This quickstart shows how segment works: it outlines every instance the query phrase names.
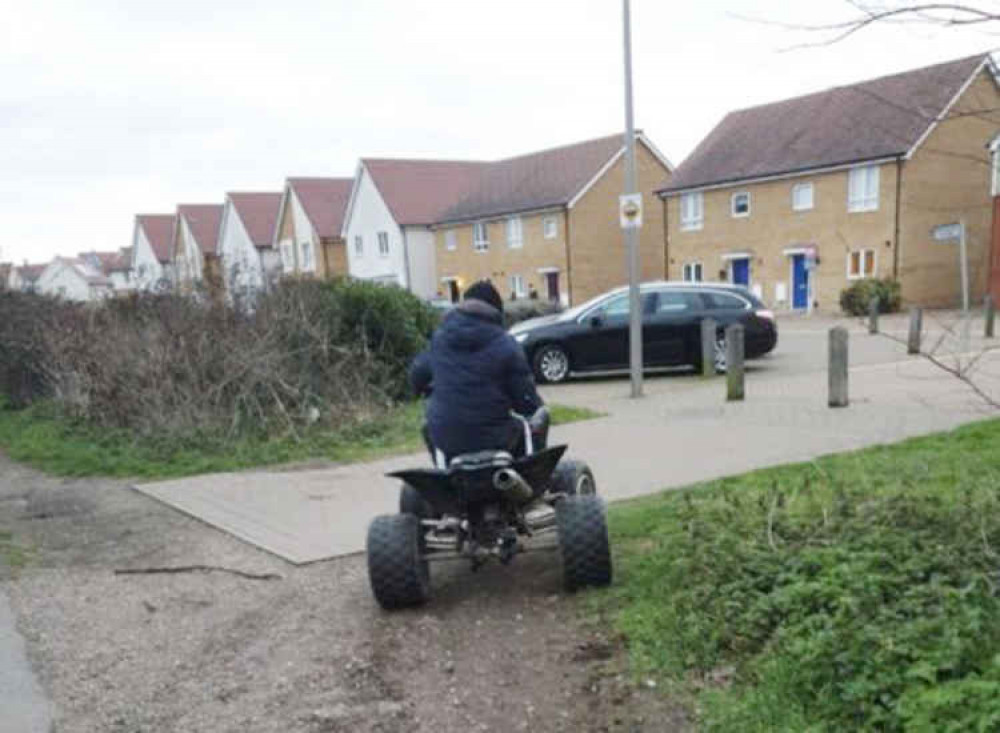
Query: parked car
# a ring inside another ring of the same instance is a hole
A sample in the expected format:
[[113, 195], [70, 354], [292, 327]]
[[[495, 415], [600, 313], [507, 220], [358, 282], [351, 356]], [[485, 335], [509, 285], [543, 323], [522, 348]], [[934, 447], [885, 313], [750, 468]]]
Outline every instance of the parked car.
[[[750, 359], [761, 357], [776, 348], [777, 328], [774, 315], [761, 301], [744, 287], [722, 284], [656, 282], [643, 284], [640, 293], [643, 317], [643, 352], [645, 369], [688, 365], [701, 368], [701, 320], [713, 318], [718, 325], [713, 357], [716, 371], [726, 371], [725, 326], [740, 322], [745, 328], [745, 358]], [[529, 320], [516, 325], [509, 331], [523, 347], [539, 382], [555, 383], [564, 381], [574, 374], [627, 370], [629, 359], [629, 296], [627, 288], [619, 288], [557, 315]]]

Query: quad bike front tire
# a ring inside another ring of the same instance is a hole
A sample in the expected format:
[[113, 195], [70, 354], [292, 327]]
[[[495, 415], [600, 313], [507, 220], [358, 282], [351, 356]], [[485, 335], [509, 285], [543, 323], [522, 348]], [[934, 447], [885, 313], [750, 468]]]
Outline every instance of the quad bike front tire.
[[559, 493], [566, 496], [589, 495], [596, 495], [596, 482], [592, 471], [585, 462], [573, 459], [563, 459], [557, 465], [550, 479], [550, 490], [554, 493]]
[[556, 506], [558, 533], [563, 565], [564, 585], [567, 591], [575, 591], [582, 588], [608, 586], [612, 580], [612, 565], [604, 502], [595, 495], [566, 496]]
[[429, 503], [424, 499], [416, 488], [408, 484], [404, 484], [400, 491], [399, 510], [401, 514], [411, 514], [415, 516], [419, 519], [423, 519], [432, 517], [434, 513]]
[[369, 579], [373, 593], [380, 606], [389, 610], [421, 605], [430, 598], [430, 576], [428, 563], [422, 555], [423, 545], [419, 520], [413, 513], [377, 516], [369, 526], [367, 537], [367, 552]]

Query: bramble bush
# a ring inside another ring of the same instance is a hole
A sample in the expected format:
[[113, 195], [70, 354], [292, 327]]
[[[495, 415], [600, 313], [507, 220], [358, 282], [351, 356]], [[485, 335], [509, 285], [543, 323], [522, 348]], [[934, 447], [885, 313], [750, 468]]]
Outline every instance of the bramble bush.
[[331, 282], [286, 282], [260, 298], [251, 314], [218, 303], [165, 294], [139, 294], [98, 304], [77, 304], [30, 294], [0, 293], [0, 386], [10, 405], [21, 408], [42, 399], [49, 402], [66, 416], [93, 426], [130, 430], [139, 435], [181, 437], [189, 441], [296, 433], [301, 426], [319, 421], [339, 427], [380, 413], [406, 394], [406, 365], [425, 344], [437, 315], [418, 298], [398, 288], [347, 280]]
[[842, 291], [840, 295], [840, 306], [844, 313], [854, 316], [867, 316], [872, 298], [878, 299], [880, 313], [890, 313], [899, 312], [901, 305], [901, 291], [899, 282], [889, 278], [881, 280], [875, 279], [860, 279]]

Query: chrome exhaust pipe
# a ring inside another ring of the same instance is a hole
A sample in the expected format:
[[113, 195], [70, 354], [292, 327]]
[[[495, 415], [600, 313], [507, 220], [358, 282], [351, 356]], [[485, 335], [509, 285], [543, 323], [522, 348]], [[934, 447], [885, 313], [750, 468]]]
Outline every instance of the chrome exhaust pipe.
[[504, 468], [497, 471], [493, 477], [493, 484], [496, 489], [503, 492], [507, 492], [519, 502], [526, 502], [531, 500], [534, 496], [534, 491], [531, 487], [518, 472], [509, 468]]

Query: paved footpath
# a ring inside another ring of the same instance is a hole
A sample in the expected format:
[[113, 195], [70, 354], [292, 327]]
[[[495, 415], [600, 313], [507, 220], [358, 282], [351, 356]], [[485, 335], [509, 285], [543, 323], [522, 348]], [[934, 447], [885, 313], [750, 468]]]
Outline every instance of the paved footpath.
[[25, 653], [25, 645], [16, 628], [14, 617], [6, 596], [0, 586], [0, 733], [48, 733], [51, 726], [51, 707], [34, 678]]
[[[594, 469], [601, 493], [609, 500], [624, 499], [769, 466], [939, 431], [998, 414], [965, 384], [921, 357], [907, 357], [902, 346], [883, 336], [868, 336], [857, 323], [848, 322], [851, 332], [850, 407], [842, 409], [827, 408], [826, 321], [782, 322], [782, 343], [774, 356], [752, 365], [747, 375], [746, 400], [740, 404], [724, 402], [724, 380], [676, 374], [647, 379], [645, 399], [629, 400], [627, 379], [586, 380], [544, 390], [547, 401], [592, 407], [608, 416], [554, 428], [551, 443], [569, 443], [571, 455], [587, 460]], [[137, 487], [141, 491], [298, 564], [362, 550], [368, 521], [377, 513], [395, 511], [399, 484], [383, 474], [401, 467], [426, 464], [426, 456], [416, 455], [365, 464], [296, 472], [266, 471], [210, 475]], [[985, 390], [1000, 400], [1000, 353], [988, 352], [978, 363], [974, 377]], [[943, 360], [955, 359], [955, 344], [946, 344], [939, 350]], [[905, 324], [899, 318], [886, 323], [899, 331]]]

